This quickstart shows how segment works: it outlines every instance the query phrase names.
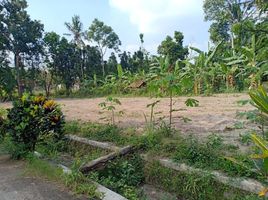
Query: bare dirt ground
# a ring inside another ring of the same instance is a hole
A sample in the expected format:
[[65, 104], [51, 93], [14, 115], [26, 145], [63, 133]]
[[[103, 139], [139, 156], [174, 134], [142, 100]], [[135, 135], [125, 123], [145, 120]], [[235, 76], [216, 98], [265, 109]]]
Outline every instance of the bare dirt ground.
[[[184, 103], [187, 97], [178, 97], [174, 98], [175, 102], [174, 109], [183, 109], [173, 113], [174, 117], [173, 126], [178, 129], [184, 134], [193, 134], [202, 137], [212, 133], [219, 133], [230, 142], [238, 138], [239, 134], [252, 129], [256, 129], [256, 125], [252, 124], [248, 124], [242, 129], [235, 129], [234, 127], [236, 123], [241, 122], [241, 119], [237, 118], [237, 112], [249, 111], [255, 109], [249, 104], [241, 106], [237, 103], [240, 100], [245, 100], [249, 99], [248, 94], [240, 94], [221, 94], [205, 97], [190, 97], [199, 100], [199, 107], [187, 107]], [[104, 98], [94, 98], [90, 99], [58, 99], [57, 101], [61, 104], [67, 120], [78, 120], [82, 122], [86, 122], [90, 121], [95, 122], [106, 122], [101, 118], [109, 116], [107, 112], [102, 111], [98, 104], [106, 99]], [[116, 116], [116, 121], [120, 126], [127, 127], [133, 127], [139, 129], [145, 126], [145, 120], [144, 113], [149, 119], [150, 109], [145, 106], [157, 100], [145, 97], [130, 97], [128, 98], [119, 98], [122, 104], [123, 105], [117, 106], [116, 110], [125, 112], [123, 116]], [[160, 98], [160, 103], [156, 105], [155, 112], [163, 112], [155, 116], [156, 120], [159, 117], [165, 116], [168, 121], [169, 105], [169, 98]], [[0, 107], [10, 107], [10, 103], [0, 103]], [[192, 120], [185, 123], [182, 117]]]
[[24, 164], [22, 161], [18, 161], [10, 160], [8, 156], [0, 155], [0, 200], [80, 200], [73, 196], [67, 191], [61, 188], [53, 183], [49, 182], [43, 180], [30, 177], [26, 177], [22, 175], [24, 170]]

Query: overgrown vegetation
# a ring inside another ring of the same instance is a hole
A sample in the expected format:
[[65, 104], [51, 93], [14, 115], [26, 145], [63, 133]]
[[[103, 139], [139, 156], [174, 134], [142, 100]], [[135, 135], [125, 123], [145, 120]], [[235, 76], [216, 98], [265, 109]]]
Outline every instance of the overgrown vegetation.
[[139, 155], [129, 155], [127, 158], [119, 158], [109, 163], [103, 170], [96, 172], [90, 174], [90, 176], [98, 182], [113, 190], [114, 191], [119, 193], [125, 197], [130, 200], [137, 200], [145, 198], [142, 193], [138, 188], [144, 181], [143, 162]]
[[[79, 133], [81, 136], [96, 140], [112, 142], [119, 145], [124, 145], [131, 144], [137, 147], [141, 152], [149, 154], [152, 157], [169, 157], [180, 163], [185, 163], [198, 168], [202, 168], [208, 170], [219, 170], [232, 176], [247, 177], [255, 178], [261, 181], [265, 181], [265, 175], [254, 170], [252, 170], [255, 166], [254, 162], [250, 159], [249, 155], [240, 153], [237, 146], [226, 144], [224, 144], [222, 138], [214, 134], [208, 136], [205, 141], [198, 141], [194, 136], [182, 137], [178, 131], [169, 128], [169, 126], [164, 126], [153, 129], [149, 129], [141, 135], [136, 135], [132, 129], [128, 130], [109, 125], [97, 124], [79, 124], [72, 122], [77, 127], [75, 133]], [[68, 129], [72, 130], [72, 128], [67, 128], [69, 126], [67, 123], [66, 128], [67, 133]], [[238, 162], [233, 162], [232, 158]]]

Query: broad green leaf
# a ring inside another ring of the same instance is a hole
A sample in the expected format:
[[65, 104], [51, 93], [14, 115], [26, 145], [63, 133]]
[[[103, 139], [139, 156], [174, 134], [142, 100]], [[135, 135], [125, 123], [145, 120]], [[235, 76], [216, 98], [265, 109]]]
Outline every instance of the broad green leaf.
[[195, 99], [191, 98], [188, 98], [185, 102], [186, 106], [191, 107], [195, 107], [199, 106], [199, 101]]

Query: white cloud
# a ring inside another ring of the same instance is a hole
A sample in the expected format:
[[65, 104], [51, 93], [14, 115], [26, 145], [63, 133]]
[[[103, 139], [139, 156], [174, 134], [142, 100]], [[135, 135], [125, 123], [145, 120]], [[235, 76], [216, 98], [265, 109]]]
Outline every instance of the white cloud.
[[200, 14], [202, 11], [202, 6], [203, 0], [109, 0], [109, 4], [113, 7], [119, 10], [128, 14], [131, 22], [132, 23], [138, 26], [139, 31], [143, 33], [151, 33], [159, 31], [161, 28], [161, 26], [158, 26], [158, 21], [162, 21], [166, 19], [181, 17], [182, 18], [189, 16], [192, 16], [196, 14]]

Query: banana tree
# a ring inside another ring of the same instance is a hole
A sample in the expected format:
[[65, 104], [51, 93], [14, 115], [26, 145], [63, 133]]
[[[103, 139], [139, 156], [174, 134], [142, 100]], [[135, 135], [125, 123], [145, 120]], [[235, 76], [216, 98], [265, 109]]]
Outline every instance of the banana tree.
[[201, 83], [203, 71], [199, 64], [198, 66], [196, 59], [194, 63], [193, 64], [191, 60], [185, 60], [184, 62], [185, 66], [184, 69], [187, 74], [189, 74], [189, 75], [193, 81], [193, 86], [192, 84], [193, 90], [194, 95], [199, 95], [200, 93]]
[[125, 71], [123, 70], [121, 65], [119, 63], [117, 66], [117, 74], [113, 74], [107, 75], [102, 83], [102, 89], [106, 90], [111, 90], [113, 94], [124, 89], [131, 83], [131, 79], [132, 75], [130, 71]]
[[186, 62], [186, 72], [192, 76], [194, 80], [194, 94], [197, 95], [201, 93], [202, 87], [202, 82], [204, 82], [207, 88], [211, 88], [211, 85], [213, 85], [213, 82], [215, 73], [209, 73], [215, 66], [214, 58], [217, 51], [222, 43], [223, 42], [221, 42], [216, 45], [214, 49], [213, 49], [208, 52], [201, 51], [200, 49], [193, 47], [189, 48], [198, 53], [198, 55], [193, 58], [193, 64], [191, 61]]
[[[250, 88], [256, 88], [260, 85], [262, 74], [263, 76], [262, 72], [263, 74], [266, 68], [267, 70], [267, 65], [268, 61], [266, 60], [259, 60], [256, 46], [257, 42], [256, 43], [256, 38], [255, 33], [252, 37], [251, 42], [251, 47], [242, 47], [242, 49], [241, 50], [246, 59], [246, 66], [245, 66], [250, 82]], [[268, 50], [264, 49], [265, 53], [266, 51]]]
[[249, 88], [253, 89], [254, 87], [255, 89], [260, 85], [261, 79], [261, 78], [268, 70], [267, 71], [268, 65], [268, 61], [266, 60], [260, 60], [258, 59], [258, 55], [256, 47], [256, 38], [255, 34], [254, 34], [251, 39], [251, 43], [250, 47], [243, 46], [240, 50], [241, 54], [242, 55], [237, 55], [229, 58], [229, 59], [226, 65], [232, 67], [236, 66], [239, 68], [239, 72], [236, 76], [242, 76], [242, 79], [246, 78], [246, 79], [249, 83]]
[[[220, 71], [220, 75], [225, 82], [225, 85], [227, 90], [235, 88], [236, 83], [235, 82], [235, 75], [238, 69], [238, 68], [235, 64], [234, 66], [230, 66], [223, 62], [215, 64]], [[225, 58], [224, 61], [226, 61]]]

